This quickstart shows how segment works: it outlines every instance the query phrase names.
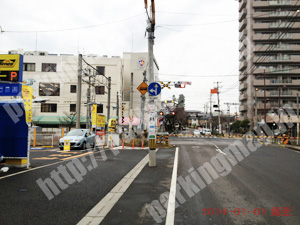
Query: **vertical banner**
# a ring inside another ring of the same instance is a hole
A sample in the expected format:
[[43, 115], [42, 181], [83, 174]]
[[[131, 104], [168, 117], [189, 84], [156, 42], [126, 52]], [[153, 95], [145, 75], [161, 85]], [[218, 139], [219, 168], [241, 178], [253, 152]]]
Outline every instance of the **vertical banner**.
[[97, 116], [97, 104], [93, 104], [92, 111], [92, 128], [96, 128]]
[[22, 88], [22, 96], [24, 104], [25, 113], [26, 117], [26, 121], [27, 123], [31, 123], [32, 121], [32, 100], [33, 88], [30, 86], [23, 85]]

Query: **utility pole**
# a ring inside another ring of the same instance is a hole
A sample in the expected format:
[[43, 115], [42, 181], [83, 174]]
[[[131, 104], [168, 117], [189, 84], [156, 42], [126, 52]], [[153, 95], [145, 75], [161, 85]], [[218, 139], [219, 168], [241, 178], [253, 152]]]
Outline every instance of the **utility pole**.
[[[107, 121], [109, 124], [110, 112], [110, 108], [111, 92], [111, 77], [108, 77], [108, 96], [107, 111]], [[107, 133], [108, 131], [109, 129], [107, 124], [107, 126]]]
[[213, 120], [212, 111], [212, 95], [210, 92], [210, 129], [212, 132], [212, 118]]
[[299, 93], [297, 93], [297, 145], [299, 145]]
[[221, 82], [215, 82], [217, 83], [217, 87], [218, 93], [217, 91], [218, 103], [218, 116], [219, 130], [219, 134], [223, 133], [222, 132], [222, 131], [221, 128], [222, 130], [221, 122], [220, 113], [221, 115], [220, 109], [220, 105], [219, 92], [220, 94], [219, 89], [219, 83]]
[[[147, 28], [148, 36], [148, 57], [149, 63], [148, 61], [149, 69], [149, 82], [152, 83], [155, 81], [154, 72], [154, 61], [153, 50], [154, 40], [155, 20], [155, 5], [154, 0], [151, 0], [151, 13], [150, 17], [148, 16], [148, 24]], [[149, 166], [151, 167], [155, 167], [156, 165], [156, 151], [155, 153], [156, 145], [156, 139], [150, 139], [149, 137], [149, 147], [150, 145], [149, 152]], [[155, 105], [155, 101], [156, 97], [150, 97], [149, 104], [150, 105]], [[147, 1], [145, 1], [145, 8], [147, 11]], [[150, 120], [149, 123], [150, 125]], [[148, 15], [148, 11], [147, 14]]]
[[129, 137], [132, 138], [133, 134], [132, 130], [132, 126], [133, 112], [133, 73], [131, 73], [131, 79], [130, 94], [130, 104], [129, 119]]
[[[142, 113], [141, 120], [141, 130], [143, 133], [144, 129], [144, 122], [145, 106], [145, 97], [142, 93], [141, 96], [141, 109]], [[146, 76], [146, 71], [143, 72], [143, 78], [144, 76], [143, 82], [146, 82], [147, 81]]]
[[79, 54], [78, 59], [78, 77], [77, 92], [77, 96], [76, 113], [76, 128], [79, 129], [80, 129], [80, 119], [81, 103], [81, 93], [82, 77], [82, 54]]
[[86, 129], [90, 129], [91, 128], [90, 126], [91, 112], [90, 108], [91, 110], [90, 106], [91, 108], [90, 102], [91, 104], [91, 88], [90, 90], [91, 79], [90, 70], [88, 74], [87, 74], [89, 78], [89, 82], [87, 92], [87, 114], [86, 119], [87, 117], [86, 122]]

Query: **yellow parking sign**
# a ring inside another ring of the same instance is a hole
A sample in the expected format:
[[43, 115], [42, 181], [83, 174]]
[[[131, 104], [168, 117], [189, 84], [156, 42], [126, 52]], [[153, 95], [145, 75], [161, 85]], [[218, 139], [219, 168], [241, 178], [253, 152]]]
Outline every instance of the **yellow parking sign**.
[[64, 140], [64, 151], [70, 151], [70, 140]]

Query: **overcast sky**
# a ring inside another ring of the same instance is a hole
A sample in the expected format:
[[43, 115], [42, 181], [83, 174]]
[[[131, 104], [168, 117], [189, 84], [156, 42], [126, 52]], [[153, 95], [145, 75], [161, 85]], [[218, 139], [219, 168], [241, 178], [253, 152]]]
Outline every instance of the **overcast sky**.
[[[224, 111], [228, 108], [223, 103], [238, 103], [238, 70], [239, 64], [238, 43], [238, 1], [232, 0], [196, 0], [180, 1], [166, 0], [160, 1], [156, 0], [156, 25], [154, 53], [160, 67], [159, 76], [161, 81], [191, 81], [192, 85], [182, 89], [163, 89], [162, 100], [171, 99], [172, 95], [184, 94], [186, 98], [186, 110], [204, 110], [204, 104], [209, 102], [210, 90], [216, 86], [215, 82], [220, 82], [220, 92], [221, 106]], [[13, 50], [21, 48], [26, 51], [39, 50], [51, 53], [88, 54], [93, 54], [113, 56], [122, 56], [123, 52], [146, 52], [148, 48], [145, 36], [146, 22], [147, 17], [145, 12], [143, 0], [87, 0], [79, 2], [72, 0], [20, 0], [16, 1], [8, 0], [1, 0], [0, 15], [0, 26], [3, 31], [0, 35], [0, 53], [5, 54], [9, 50]], [[213, 94], [213, 100], [216, 104], [217, 96]], [[232, 106], [231, 112], [236, 111], [236, 106]]]

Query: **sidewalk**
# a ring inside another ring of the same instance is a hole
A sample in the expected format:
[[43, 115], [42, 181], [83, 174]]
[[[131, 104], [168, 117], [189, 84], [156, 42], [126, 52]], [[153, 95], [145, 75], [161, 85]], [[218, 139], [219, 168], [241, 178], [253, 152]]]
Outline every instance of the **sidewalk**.
[[147, 165], [143, 169], [124, 194], [114, 206], [102, 222], [101, 225], [120, 224], [141, 224], [145, 225], [149, 224], [153, 225], [155, 221], [145, 207], [149, 204], [154, 200], [160, 200], [160, 195], [170, 190], [170, 186], [172, 175], [173, 166], [174, 160], [175, 148], [170, 149], [161, 149], [156, 153], [157, 167], [151, 168]]

